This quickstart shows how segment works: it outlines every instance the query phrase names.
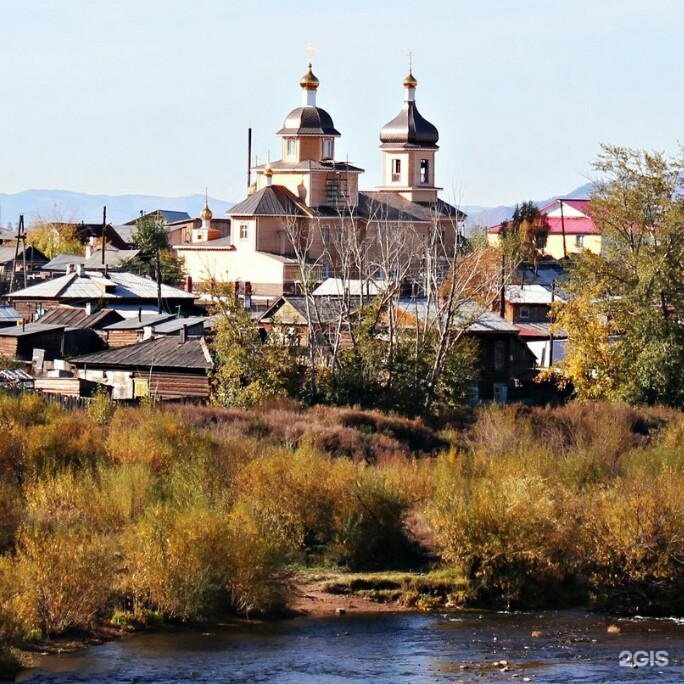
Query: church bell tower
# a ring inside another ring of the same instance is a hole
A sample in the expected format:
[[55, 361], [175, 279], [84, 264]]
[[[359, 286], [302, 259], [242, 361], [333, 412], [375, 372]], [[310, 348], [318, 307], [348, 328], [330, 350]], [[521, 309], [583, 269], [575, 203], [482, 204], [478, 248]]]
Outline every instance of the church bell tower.
[[435, 184], [435, 157], [439, 136], [437, 128], [420, 114], [416, 105], [415, 94], [418, 82], [410, 70], [403, 82], [405, 95], [403, 107], [398, 115], [381, 129], [380, 134], [382, 157], [382, 185], [379, 190], [395, 192], [412, 202], [423, 203], [436, 203], [439, 189]]

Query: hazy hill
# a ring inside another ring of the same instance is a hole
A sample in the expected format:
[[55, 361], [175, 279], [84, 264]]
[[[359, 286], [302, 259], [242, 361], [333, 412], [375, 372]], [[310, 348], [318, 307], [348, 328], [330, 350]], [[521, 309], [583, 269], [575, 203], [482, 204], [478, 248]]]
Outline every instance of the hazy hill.
[[[480, 207], [463, 207], [464, 211], [468, 214], [467, 225], [470, 229], [480, 226], [492, 226], [501, 223], [503, 220], [511, 218], [516, 205], [502, 205], [495, 207], [484, 208]], [[583, 199], [588, 197], [593, 187], [593, 183], [587, 183], [567, 193], [560, 194], [543, 200], [534, 200], [538, 206], [542, 206], [552, 200], [560, 197], [565, 198]]]
[[[199, 194], [177, 197], [164, 197], [138, 194], [120, 195], [93, 195], [62, 190], [43, 190], [37, 189], [11, 194], [0, 193], [0, 226], [16, 225], [19, 215], [23, 213], [28, 224], [39, 217], [72, 221], [99, 222], [102, 218], [102, 207], [106, 204], [108, 221], [115, 224], [124, 223], [138, 216], [141, 210], [145, 212], [160, 209], [183, 211], [197, 217], [204, 204], [204, 197]], [[496, 225], [513, 214], [514, 206], [503, 205], [492, 207], [466, 205], [461, 208], [468, 214], [468, 228]], [[585, 198], [593, 187], [590, 182], [569, 192], [536, 202], [541, 205], [557, 197]], [[235, 203], [210, 196], [209, 203], [215, 217], [223, 217], [225, 212]]]
[[[107, 205], [107, 221], [114, 224], [124, 223], [138, 216], [140, 211], [148, 212], [157, 209], [185, 211], [195, 218], [204, 206], [204, 196], [199, 194], [177, 197], [165, 197], [133, 194], [127, 195], [93, 195], [62, 190], [49, 190], [38, 189], [24, 191], [14, 194], [0, 194], [0, 226], [16, 225], [20, 214], [24, 214], [25, 222], [29, 224], [38, 217], [73, 221], [98, 222], [102, 220], [102, 206]], [[226, 210], [235, 203], [211, 197], [208, 202], [216, 218], [223, 217]]]

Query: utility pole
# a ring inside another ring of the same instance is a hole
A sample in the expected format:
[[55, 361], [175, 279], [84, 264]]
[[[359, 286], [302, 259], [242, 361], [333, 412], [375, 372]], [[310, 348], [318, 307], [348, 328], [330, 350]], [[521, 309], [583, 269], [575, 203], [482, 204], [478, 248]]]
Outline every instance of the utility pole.
[[503, 318], [505, 318], [505, 254], [502, 254], [501, 259], [500, 283], [499, 304], [499, 315]]
[[559, 200], [560, 204], [561, 220], [562, 235], [563, 247], [563, 255], [564, 259], [567, 258], [566, 236], [565, 229], [564, 218], [563, 203], [563, 199]]
[[[554, 351], [553, 347], [554, 343], [554, 336], [552, 328], [550, 328], [549, 333], [549, 369], [552, 369], [553, 365], [553, 361]], [[556, 282], [555, 278], [552, 282], [551, 297], [551, 305], [552, 307], [555, 300]], [[551, 322], [553, 325], [553, 320]]]
[[21, 234], [22, 244], [22, 251], [23, 273], [23, 280], [24, 288], [28, 287], [27, 286], [27, 275], [26, 252], [26, 238], [24, 226], [24, 216], [20, 214], [19, 225], [19, 233]]
[[251, 183], [251, 163], [252, 141], [252, 129], [250, 126], [248, 129], [248, 143], [247, 158], [248, 156], [247, 163], [247, 189], [249, 190]]
[[105, 259], [106, 231], [106, 227], [107, 223], [106, 222], [107, 210], [106, 205], [103, 208], [102, 231], [101, 236], [101, 248], [102, 252], [101, 259], [101, 263], [104, 268], [105, 265]]
[[[24, 220], [23, 215], [20, 215], [19, 220], [19, 225], [16, 238], [15, 252], [12, 264], [12, 270], [10, 278], [9, 291], [10, 294], [14, 291], [14, 287], [16, 275], [16, 271], [17, 261], [19, 253], [19, 244], [21, 240], [24, 226]], [[24, 259], [25, 261], [25, 254]], [[25, 274], [24, 279], [25, 281]]]

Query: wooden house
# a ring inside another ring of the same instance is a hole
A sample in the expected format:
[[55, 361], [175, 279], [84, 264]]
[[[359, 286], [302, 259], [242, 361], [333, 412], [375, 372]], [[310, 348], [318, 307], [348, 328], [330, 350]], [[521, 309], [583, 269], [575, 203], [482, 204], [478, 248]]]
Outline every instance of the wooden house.
[[[50, 309], [63, 305], [82, 306], [90, 306], [94, 309], [107, 308], [119, 311], [129, 311], [131, 315], [138, 310], [156, 310], [158, 303], [157, 285], [153, 280], [126, 272], [102, 273], [87, 271], [81, 266], [77, 266], [75, 271], [58, 278], [47, 280], [26, 288], [15, 291], [8, 298], [10, 302], [26, 320], [37, 319]], [[193, 313], [195, 296], [183, 290], [166, 285], [161, 285], [162, 304], [165, 310], [174, 312]]]
[[158, 323], [174, 320], [175, 316], [171, 314], [142, 314], [140, 311], [137, 317], [124, 319], [107, 326], [102, 330], [106, 335], [107, 345], [111, 348], [115, 348], [127, 346], [143, 341], [146, 329]]
[[65, 325], [47, 325], [39, 323], [32, 323], [19, 326], [0, 328], [0, 356], [13, 359], [30, 362], [33, 357], [35, 348], [44, 351], [44, 359], [53, 359], [61, 355]]
[[190, 337], [182, 334], [178, 336], [165, 336], [146, 340], [137, 344], [81, 356], [70, 359], [71, 364], [76, 370], [78, 377], [109, 385], [112, 390], [112, 399], [129, 400], [150, 396], [163, 400], [181, 400], [206, 401], [210, 394], [210, 381], [209, 374], [214, 366], [209, 350], [203, 337]]

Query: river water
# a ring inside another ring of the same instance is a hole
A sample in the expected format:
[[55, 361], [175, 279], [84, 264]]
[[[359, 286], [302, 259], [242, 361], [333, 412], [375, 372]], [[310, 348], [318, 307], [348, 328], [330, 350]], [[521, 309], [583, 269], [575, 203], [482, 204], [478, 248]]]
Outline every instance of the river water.
[[[357, 682], [586, 682], [684, 682], [684, 622], [675, 620], [618, 619], [577, 611], [513, 614], [491, 613], [349, 615], [331, 618], [300, 618], [275, 623], [227, 625], [209, 632], [179, 631], [133, 635], [70, 655], [42, 656], [40, 669], [26, 671], [18, 681], [39, 682], [117, 682], [121, 683], [224, 682], [340, 683]], [[619, 661], [630, 659], [624, 652], [645, 651], [636, 658], [647, 663], [637, 668], [620, 666]], [[621, 633], [614, 635], [606, 633], [608, 624], [618, 625]], [[544, 635], [533, 639], [531, 631], [540, 630]], [[666, 651], [667, 665], [662, 663], [663, 655], [657, 651]], [[505, 659], [507, 665], [493, 665]], [[649, 664], [659, 658], [661, 664]]]

